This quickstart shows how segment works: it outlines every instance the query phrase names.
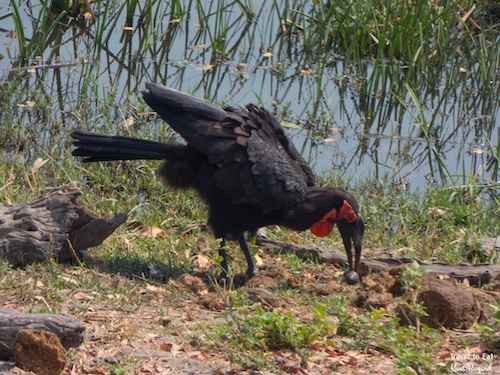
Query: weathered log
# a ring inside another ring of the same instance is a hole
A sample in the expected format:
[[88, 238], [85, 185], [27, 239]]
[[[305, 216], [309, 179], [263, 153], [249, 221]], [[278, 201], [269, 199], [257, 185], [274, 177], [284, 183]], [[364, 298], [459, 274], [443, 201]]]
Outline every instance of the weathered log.
[[75, 252], [89, 247], [98, 245], [126, 220], [127, 214], [117, 214], [110, 220], [98, 218], [88, 213], [77, 203], [76, 199], [81, 193], [78, 183], [74, 182], [54, 189], [47, 194], [30, 203], [9, 205], [0, 207], [0, 257], [7, 259], [14, 267], [36, 261], [44, 261], [54, 257], [61, 261], [74, 258]]
[[[410, 264], [417, 261], [420, 266], [426, 269], [429, 273], [447, 275], [458, 280], [462, 280], [467, 279], [471, 285], [483, 285], [491, 281], [496, 274], [500, 274], [500, 265], [486, 264], [451, 264], [426, 262], [410, 258], [390, 258], [386, 259], [382, 258], [373, 259], [369, 258], [362, 258], [362, 265], [369, 268], [373, 271], [388, 271], [406, 264]], [[312, 245], [299, 245], [291, 243], [286, 243], [272, 240], [258, 236], [257, 239], [257, 244], [265, 247], [273, 251], [291, 252], [301, 257], [308, 256], [320, 262], [344, 265], [348, 261], [345, 254], [338, 251], [328, 249]]]
[[64, 314], [26, 314], [10, 309], [0, 308], [0, 359], [6, 359], [12, 356], [13, 343], [19, 331], [26, 329], [49, 331], [57, 335], [65, 349], [73, 347], [77, 347], [83, 342], [85, 327], [83, 323], [75, 317]]

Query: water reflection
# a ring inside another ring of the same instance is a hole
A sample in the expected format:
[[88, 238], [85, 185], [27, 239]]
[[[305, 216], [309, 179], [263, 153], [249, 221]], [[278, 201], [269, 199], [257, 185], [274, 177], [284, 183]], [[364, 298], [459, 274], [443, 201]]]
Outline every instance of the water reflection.
[[[29, 153], [38, 148], [52, 148], [66, 138], [69, 128], [79, 126], [102, 131], [127, 132], [125, 119], [134, 118], [136, 126], [153, 138], [169, 136], [166, 127], [149, 123], [142, 113], [147, 111], [138, 94], [147, 81], [159, 82], [221, 104], [240, 105], [253, 102], [274, 110], [286, 121], [299, 125], [299, 129], [290, 129], [296, 144], [319, 172], [335, 171], [360, 181], [367, 176], [405, 182], [412, 188], [423, 187], [427, 182], [453, 184], [468, 183], [470, 178], [482, 184], [498, 179], [498, 148], [499, 139], [497, 83], [485, 88], [484, 69], [498, 69], [477, 63], [461, 70], [456, 66], [449, 66], [432, 86], [425, 77], [408, 78], [409, 66], [376, 66], [384, 61], [347, 63], [335, 55], [319, 56], [304, 46], [301, 34], [306, 26], [289, 17], [289, 8], [265, 1], [238, 1], [206, 2], [187, 0], [181, 2], [139, 2], [134, 9], [128, 3], [100, 4], [93, 12], [71, 17], [65, 12], [51, 13], [43, 3], [4, 8], [12, 15], [3, 19], [0, 52], [5, 58], [0, 61], [4, 88], [15, 83], [7, 99], [13, 108], [28, 101], [36, 103], [32, 108], [22, 107], [3, 120], [20, 126], [26, 142], [25, 152]], [[4, 134], [3, 144], [17, 145], [20, 132]], [[16, 14], [23, 20], [22, 35], [16, 34]], [[224, 12], [216, 11], [219, 4], [224, 4]]]

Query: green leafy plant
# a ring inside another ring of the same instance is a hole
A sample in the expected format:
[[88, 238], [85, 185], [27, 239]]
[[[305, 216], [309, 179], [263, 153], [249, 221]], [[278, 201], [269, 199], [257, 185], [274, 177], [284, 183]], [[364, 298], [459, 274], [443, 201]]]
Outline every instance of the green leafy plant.
[[272, 352], [283, 349], [288, 349], [294, 351], [304, 360], [309, 356], [308, 346], [332, 333], [334, 327], [326, 313], [326, 305], [320, 304], [312, 309], [312, 321], [304, 322], [289, 312], [279, 313], [275, 311], [265, 311], [262, 307], [257, 306], [254, 313], [244, 314], [239, 311], [229, 312], [225, 323], [212, 328], [212, 339], [218, 344], [225, 343], [227, 355], [231, 361], [247, 366], [253, 367], [252, 362], [257, 357], [261, 358], [260, 363], [273, 367]]
[[394, 354], [398, 360], [395, 364], [395, 369], [402, 374], [413, 374], [415, 370], [418, 373], [433, 374], [432, 362], [437, 348], [440, 342], [440, 332], [421, 324], [418, 330], [412, 326], [400, 326], [399, 318], [386, 316], [386, 310], [382, 308], [377, 308], [370, 307], [370, 311], [366, 313], [353, 314], [344, 307], [340, 299], [330, 306], [330, 310], [339, 320], [337, 334], [347, 336], [356, 339], [346, 345], [357, 348], [377, 347], [386, 350]]
[[402, 308], [409, 313], [411, 321], [414, 321], [416, 332], [420, 332], [422, 326], [420, 320], [420, 316], [427, 316], [424, 305], [420, 304], [418, 300], [420, 294], [425, 288], [423, 280], [426, 273], [425, 268], [421, 267], [415, 260], [411, 265], [405, 268], [402, 272], [401, 277], [404, 293], [402, 297]]
[[488, 307], [494, 311], [494, 320], [487, 323], [483, 323], [476, 326], [476, 330], [480, 332], [482, 338], [491, 350], [500, 350], [500, 335], [497, 333], [500, 332], [500, 305], [491, 305]]

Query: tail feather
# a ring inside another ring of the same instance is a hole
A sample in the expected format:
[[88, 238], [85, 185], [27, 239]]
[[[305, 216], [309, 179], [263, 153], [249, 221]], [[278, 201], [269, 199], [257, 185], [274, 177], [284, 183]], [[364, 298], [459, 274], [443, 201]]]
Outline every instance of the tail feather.
[[193, 147], [197, 150], [205, 154], [210, 153], [208, 149], [210, 132], [212, 128], [228, 117], [227, 112], [221, 108], [213, 104], [184, 93], [178, 91], [155, 83], [146, 83], [147, 90], [142, 93], [146, 103], [165, 121]]
[[84, 162], [110, 161], [123, 160], [140, 160], [144, 159], [155, 160], [159, 160], [167, 158], [169, 153], [170, 145], [150, 140], [146, 140], [123, 136], [115, 136], [93, 133], [76, 129], [70, 136], [74, 139], [73, 144], [76, 148], [72, 151], [72, 155], [76, 156], [85, 157]]

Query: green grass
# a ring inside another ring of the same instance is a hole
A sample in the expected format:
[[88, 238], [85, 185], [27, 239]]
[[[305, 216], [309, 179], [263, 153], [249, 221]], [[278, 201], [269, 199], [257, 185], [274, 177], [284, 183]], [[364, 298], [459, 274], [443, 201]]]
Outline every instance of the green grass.
[[[329, 297], [326, 301], [315, 298], [313, 303], [310, 299], [302, 301], [308, 304], [307, 312], [302, 311], [300, 316], [289, 311], [272, 310], [267, 311], [258, 306], [254, 308], [247, 300], [241, 298], [241, 293], [237, 292], [232, 298], [232, 302], [224, 316], [225, 322], [213, 327], [201, 326], [207, 331], [213, 346], [223, 350], [230, 361], [246, 368], [264, 368], [279, 369], [274, 358], [275, 353], [289, 350], [298, 355], [302, 363], [306, 363], [318, 348], [326, 350], [328, 346], [332, 347], [366, 351], [370, 349], [384, 350], [393, 354], [397, 358], [393, 368], [400, 374], [424, 373], [429, 374], [436, 372], [436, 368], [433, 364], [436, 354], [441, 342], [441, 333], [420, 323], [415, 326], [400, 326], [398, 318], [388, 316], [384, 308], [372, 308], [368, 311], [353, 312], [348, 306], [348, 301], [342, 297]], [[415, 312], [416, 319], [425, 314], [423, 308], [416, 303], [412, 296], [416, 296], [418, 288], [415, 284], [416, 275], [402, 276], [406, 283], [406, 291], [403, 297], [408, 307]], [[297, 295], [291, 295], [292, 300], [302, 299]]]
[[[154, 174], [156, 163], [147, 162], [84, 164], [69, 158], [62, 163], [51, 159], [36, 171], [31, 165], [13, 161], [4, 165], [9, 168], [0, 170], [0, 184], [5, 202], [18, 202], [33, 199], [46, 191], [49, 186], [43, 182], [51, 181], [54, 186], [70, 180], [86, 180], [80, 202], [99, 216], [108, 216], [115, 212], [132, 210], [130, 221], [134, 221], [143, 226], [157, 226], [164, 231], [155, 238], [140, 236], [140, 229], [123, 226], [100, 247], [92, 249], [93, 256], [80, 266], [63, 266], [52, 263], [32, 265], [24, 269], [13, 270], [3, 264], [0, 273], [3, 290], [15, 294], [18, 303], [29, 303], [33, 312], [59, 312], [68, 297], [78, 290], [88, 296], [71, 308], [72, 313], [79, 314], [100, 303], [120, 311], [133, 311], [143, 303], [143, 290], [148, 283], [163, 284], [185, 272], [199, 272], [195, 257], [200, 251], [215, 256], [218, 243], [202, 226], [206, 220], [205, 208], [194, 193], [173, 191], [164, 187]], [[223, 342], [225, 357], [233, 363], [252, 368], [276, 368], [274, 353], [284, 350], [292, 351], [304, 360], [313, 356], [319, 342], [342, 345], [349, 349], [372, 347], [391, 351], [397, 360], [394, 364], [400, 373], [408, 373], [410, 367], [424, 373], [433, 373], [433, 356], [440, 341], [438, 332], [427, 328], [401, 327], [381, 309], [354, 313], [346, 299], [331, 297], [326, 301], [319, 296], [300, 296], [295, 289], [282, 286], [274, 293], [309, 309], [308, 316], [284, 310], [265, 311], [234, 292], [218, 291], [233, 301], [225, 316], [225, 323], [203, 327], [206, 336], [197, 337], [200, 346], [210, 348]], [[454, 263], [473, 261], [482, 262], [491, 260], [474, 256], [475, 243], [481, 238], [499, 233], [499, 221], [490, 218], [499, 216], [498, 206], [492, 206], [479, 199], [479, 191], [473, 186], [430, 190], [424, 195], [388, 188], [385, 181], [366, 181], [357, 193], [367, 225], [365, 248], [400, 249], [400, 256], [413, 256], [424, 260], [433, 259]], [[267, 232], [270, 237], [280, 240], [317, 244], [338, 249], [342, 247], [339, 235], [318, 241], [307, 232], [297, 233], [281, 228], [270, 227]], [[300, 275], [308, 272], [321, 273], [324, 265], [317, 265], [290, 255], [283, 255], [281, 263], [291, 272]], [[231, 251], [233, 272], [245, 269], [245, 261], [240, 251], [235, 248]], [[491, 323], [481, 328], [485, 339], [490, 341]], [[15, 183], [5, 184], [9, 172], [16, 175]], [[332, 175], [322, 184], [338, 184]], [[212, 264], [211, 273], [218, 273], [218, 265]], [[117, 172], [126, 177], [116, 179]], [[409, 293], [408, 304], [414, 303]], [[331, 320], [332, 315], [338, 319], [337, 323]]]
[[290, 312], [279, 313], [275, 311], [266, 311], [257, 306], [255, 311], [229, 310], [226, 323], [211, 328], [211, 337], [215, 345], [225, 344], [225, 348], [228, 357], [232, 362], [240, 364], [247, 368], [273, 367], [273, 352], [285, 349], [292, 350], [301, 356], [302, 361], [306, 361], [310, 354], [308, 350], [311, 344], [333, 333], [334, 327], [332, 323], [326, 315], [326, 308], [323, 304], [313, 308], [311, 321], [305, 322]]
[[[361, 208], [361, 212], [367, 223], [366, 247], [403, 249], [402, 255], [413, 256], [423, 260], [432, 258], [451, 263], [458, 263], [462, 261], [488, 261], [471, 257], [478, 240], [484, 237], [493, 236], [500, 232], [499, 214], [498, 196], [486, 186], [477, 185], [472, 180], [470, 184], [439, 188], [430, 187], [426, 193], [406, 191], [384, 179], [368, 180], [359, 185], [356, 192]], [[82, 204], [99, 215], [110, 215], [114, 212], [132, 211], [130, 220], [135, 220], [147, 226], [157, 226], [167, 231], [165, 249], [175, 247], [167, 237], [172, 234], [186, 232], [193, 237], [202, 235], [210, 237], [209, 233], [203, 234], [200, 225], [206, 222], [205, 206], [193, 192], [180, 192], [165, 188], [155, 173], [158, 162], [135, 162], [83, 164], [69, 155], [69, 144], [66, 149], [54, 148], [45, 151], [40, 157], [45, 163], [37, 168], [35, 159], [25, 163], [23, 159], [5, 160], [0, 171], [1, 200], [3, 204], [31, 200], [46, 192], [48, 188], [72, 181], [84, 181]], [[301, 242], [315, 242], [324, 246], [338, 248], [342, 246], [338, 235], [321, 241], [307, 232], [295, 233], [283, 229], [276, 231], [270, 228], [270, 236], [274, 232], [281, 238], [288, 238]], [[344, 186], [337, 175], [322, 181], [319, 184]], [[141, 251], [147, 253], [149, 247], [163, 247], [146, 242], [142, 238]], [[199, 225], [193, 232], [188, 230], [193, 224]], [[119, 247], [121, 252], [125, 246], [122, 242]], [[210, 240], [215, 249], [217, 242]]]
[[[7, 169], [0, 169], [0, 185], [4, 202], [18, 202], [35, 198], [49, 188], [44, 181], [57, 185], [70, 180], [87, 180], [80, 202], [99, 216], [108, 216], [115, 212], [132, 210], [131, 219], [143, 226], [157, 226], [164, 231], [155, 238], [140, 236], [140, 229], [124, 225], [98, 248], [92, 249], [92, 257], [78, 266], [62, 266], [51, 262], [14, 270], [2, 263], [0, 270], [3, 291], [20, 304], [27, 303], [32, 312], [66, 312], [66, 302], [79, 290], [84, 296], [68, 309], [77, 316], [102, 305], [120, 311], [132, 313], [145, 304], [144, 289], [149, 285], [164, 285], [184, 272], [192, 273], [200, 271], [195, 256], [200, 252], [214, 256], [219, 243], [202, 227], [206, 220], [205, 207], [193, 193], [173, 191], [164, 187], [154, 175], [155, 163], [109, 163], [84, 165], [70, 157], [62, 163], [50, 160], [36, 171], [28, 165], [11, 161]], [[355, 350], [370, 348], [388, 351], [396, 358], [395, 369], [401, 373], [410, 373], [410, 367], [425, 374], [436, 371], [434, 355], [440, 342], [439, 332], [426, 328], [400, 327], [397, 320], [380, 309], [353, 311], [348, 299], [332, 296], [326, 298], [312, 294], [301, 296], [297, 290], [283, 285], [274, 293], [292, 304], [293, 308], [266, 311], [250, 302], [240, 291], [228, 292], [220, 289], [216, 292], [232, 301], [217, 325], [199, 322], [200, 328], [190, 340], [203, 350], [222, 350], [224, 357], [232, 363], [251, 368], [280, 370], [275, 361], [275, 353], [291, 351], [303, 361], [314, 357], [317, 350], [325, 345]], [[498, 209], [480, 200], [476, 190], [454, 188], [431, 191], [424, 195], [393, 190], [386, 194], [385, 181], [367, 181], [357, 192], [367, 224], [365, 248], [404, 249], [400, 254], [427, 260], [432, 258], [448, 262], [476, 261], [483, 262], [490, 259], [470, 257], [476, 240], [499, 232], [499, 221], [488, 219], [499, 216]], [[281, 228], [270, 227], [266, 233], [273, 238], [301, 243], [314, 243], [336, 249], [342, 248], [340, 237], [335, 234], [326, 239], [318, 240], [306, 232], [297, 233]], [[281, 255], [281, 265], [294, 274], [321, 273], [324, 267], [290, 255]], [[230, 251], [233, 273], [245, 269], [245, 259], [236, 247]], [[490, 340], [492, 322], [481, 329], [485, 340]], [[12, 172], [17, 176], [14, 184], [6, 185], [7, 172]], [[114, 171], [126, 175], [117, 181]], [[217, 264], [210, 267], [212, 273], [218, 273]], [[322, 183], [333, 183], [336, 178], [332, 177]], [[129, 368], [123, 365], [114, 370]], [[197, 298], [189, 294], [186, 299]], [[301, 314], [295, 312], [299, 305]], [[175, 332], [175, 325], [168, 328]]]

